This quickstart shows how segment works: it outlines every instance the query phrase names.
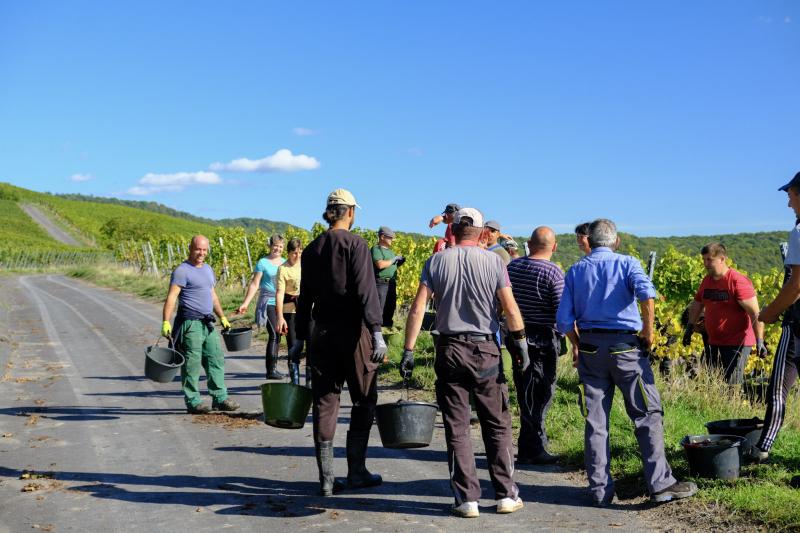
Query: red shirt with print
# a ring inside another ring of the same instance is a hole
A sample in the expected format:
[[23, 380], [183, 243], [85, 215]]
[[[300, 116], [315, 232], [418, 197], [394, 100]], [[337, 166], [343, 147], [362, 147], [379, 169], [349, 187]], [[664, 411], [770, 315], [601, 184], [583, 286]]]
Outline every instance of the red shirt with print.
[[731, 268], [727, 273], [718, 280], [714, 280], [712, 276], [708, 275], [704, 278], [695, 296], [695, 301], [701, 302], [704, 306], [705, 312], [705, 324], [709, 337], [709, 344], [720, 346], [753, 346], [756, 341], [749, 316], [738, 302], [755, 297], [755, 293], [752, 283], [747, 277]]

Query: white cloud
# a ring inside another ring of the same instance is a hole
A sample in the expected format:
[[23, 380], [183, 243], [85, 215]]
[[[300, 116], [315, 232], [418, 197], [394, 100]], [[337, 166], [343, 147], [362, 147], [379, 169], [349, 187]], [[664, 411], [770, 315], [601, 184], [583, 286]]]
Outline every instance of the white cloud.
[[148, 173], [138, 181], [138, 185], [130, 188], [126, 191], [128, 194], [142, 196], [162, 192], [176, 192], [181, 191], [190, 185], [214, 185], [222, 183], [222, 179], [215, 172], [200, 171], [198, 172], [181, 172], [170, 174], [164, 174]]
[[83, 182], [91, 180], [94, 178], [93, 175], [89, 174], [83, 174], [77, 173], [70, 176], [69, 179], [70, 180], [74, 182]]
[[302, 127], [296, 127], [292, 129], [293, 133], [298, 136], [311, 136], [319, 134], [318, 130]]
[[245, 158], [236, 159], [227, 163], [216, 162], [209, 166], [212, 171], [253, 172], [292, 172], [304, 170], [312, 170], [320, 167], [319, 161], [313, 157], [301, 154], [295, 155], [288, 149], [280, 149], [272, 155], [257, 160], [253, 160]]

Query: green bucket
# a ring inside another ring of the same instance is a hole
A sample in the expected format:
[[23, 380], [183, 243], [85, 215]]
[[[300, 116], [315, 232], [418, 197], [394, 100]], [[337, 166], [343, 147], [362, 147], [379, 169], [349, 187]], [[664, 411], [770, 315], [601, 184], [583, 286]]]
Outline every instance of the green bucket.
[[290, 383], [267, 383], [261, 385], [261, 392], [265, 423], [274, 427], [286, 429], [298, 429], [303, 428], [312, 403], [312, 392], [308, 388]]

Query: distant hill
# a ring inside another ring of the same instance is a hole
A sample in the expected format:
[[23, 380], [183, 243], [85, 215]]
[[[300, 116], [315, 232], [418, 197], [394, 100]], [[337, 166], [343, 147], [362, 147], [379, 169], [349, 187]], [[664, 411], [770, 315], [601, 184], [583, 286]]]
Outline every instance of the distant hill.
[[288, 223], [259, 218], [242, 217], [238, 218], [212, 219], [198, 216], [182, 211], [171, 208], [159, 202], [147, 201], [124, 200], [111, 197], [100, 197], [91, 195], [73, 194], [57, 194], [53, 196], [69, 200], [119, 205], [166, 215], [190, 221], [213, 226], [234, 227], [243, 227], [249, 232], [261, 229], [268, 233], [281, 233], [294, 226]]
[[[0, 182], [0, 218], [4, 219], [6, 231], [6, 246], [12, 242], [19, 246], [49, 247], [57, 244], [45, 234], [18, 208], [18, 203], [35, 203], [43, 206], [66, 228], [90, 241], [108, 247], [113, 247], [117, 242], [149, 235], [171, 235], [187, 237], [197, 233], [214, 233], [216, 227], [243, 227], [247, 231], [284, 232], [293, 226], [289, 223], [253, 218], [234, 218], [215, 220], [196, 216], [155, 202], [135, 201], [80, 195], [42, 193]], [[786, 240], [787, 231], [677, 237], [641, 237], [621, 233], [622, 251], [626, 252], [631, 248], [642, 257], [646, 257], [649, 251], [655, 251], [661, 256], [670, 244], [683, 253], [699, 253], [702, 246], [712, 241], [719, 241], [725, 244], [733, 261], [746, 272], [765, 272], [781, 266], [778, 244]], [[553, 259], [566, 268], [582, 257], [573, 234], [558, 235], [559, 248]], [[428, 241], [431, 236], [408, 234]], [[517, 242], [522, 245], [528, 237], [516, 237]]]

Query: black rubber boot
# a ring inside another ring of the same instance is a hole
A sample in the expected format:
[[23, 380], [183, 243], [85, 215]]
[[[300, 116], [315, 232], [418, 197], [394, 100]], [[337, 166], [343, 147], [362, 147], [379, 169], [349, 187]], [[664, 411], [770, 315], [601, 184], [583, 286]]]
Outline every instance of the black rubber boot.
[[324, 441], [315, 443], [316, 458], [319, 472], [320, 488], [320, 496], [331, 496], [334, 492], [334, 484], [333, 461], [334, 457], [333, 450], [333, 441]]
[[372, 474], [366, 469], [365, 462], [369, 436], [369, 430], [363, 431], [356, 431], [352, 430], [347, 432], [347, 452], [348, 474], [345, 488], [350, 489], [357, 489], [377, 486], [383, 483], [380, 475]]
[[299, 363], [289, 363], [289, 374], [291, 383], [296, 385], [300, 385], [300, 374]]
[[277, 356], [267, 356], [267, 369], [266, 380], [281, 380], [286, 379], [287, 375], [277, 370]]

